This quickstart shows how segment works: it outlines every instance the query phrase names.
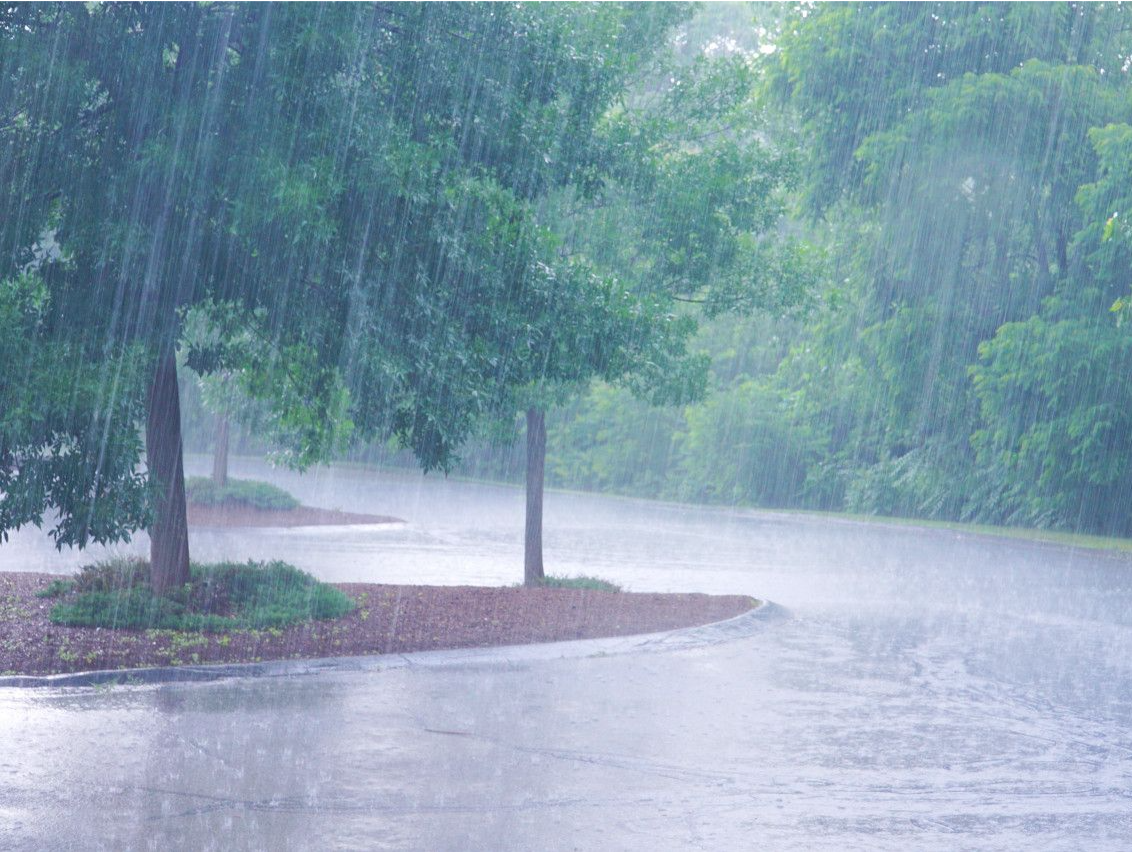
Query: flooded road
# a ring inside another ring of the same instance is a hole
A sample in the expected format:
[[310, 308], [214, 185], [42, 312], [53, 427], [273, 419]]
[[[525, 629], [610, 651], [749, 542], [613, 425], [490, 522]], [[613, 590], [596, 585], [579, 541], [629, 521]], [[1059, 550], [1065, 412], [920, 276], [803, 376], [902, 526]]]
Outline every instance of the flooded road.
[[[861, 524], [808, 516], [695, 508], [550, 492], [546, 507], [548, 571], [602, 575], [635, 591], [745, 593], [781, 604], [790, 614], [738, 642], [671, 652], [540, 661], [499, 659], [276, 679], [142, 687], [0, 690], [0, 849], [553, 849], [557, 850], [812, 849], [1125, 849], [1132, 834], [1132, 557], [903, 526]], [[521, 576], [522, 492], [515, 489], [345, 468], [296, 476], [237, 459], [233, 475], [271, 478], [311, 505], [399, 516], [408, 523], [386, 527], [193, 532], [195, 558], [285, 558], [327, 580], [489, 584], [517, 582]], [[91, 556], [58, 555], [37, 535], [21, 531], [0, 549], [3, 570], [66, 570]]]

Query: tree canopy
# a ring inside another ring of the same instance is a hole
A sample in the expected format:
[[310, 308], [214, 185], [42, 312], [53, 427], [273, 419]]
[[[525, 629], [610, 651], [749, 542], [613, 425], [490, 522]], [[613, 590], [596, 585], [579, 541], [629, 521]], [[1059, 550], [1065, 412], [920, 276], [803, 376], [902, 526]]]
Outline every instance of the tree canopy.
[[[775, 291], [790, 261], [767, 236], [782, 212], [781, 191], [797, 173], [788, 154], [753, 137], [746, 109], [752, 81], [742, 62], [698, 67], [642, 108], [640, 82], [657, 72], [651, 60], [689, 10], [682, 5], [245, 5], [223, 4], [13, 6], [0, 20], [0, 130], [11, 154], [0, 163], [6, 285], [4, 343], [27, 357], [30, 370], [0, 388], [9, 404], [2, 439], [3, 531], [58, 511], [57, 542], [114, 541], [148, 525], [155, 586], [171, 587], [188, 571], [175, 353], [199, 375], [228, 375], [265, 418], [286, 459], [300, 467], [328, 456], [348, 433], [363, 439], [392, 435], [416, 454], [425, 469], [446, 468], [476, 424], [519, 408], [531, 393], [555, 394], [596, 377], [620, 381], [657, 400], [691, 399], [702, 389], [704, 362], [686, 349], [696, 323], [677, 302], [704, 302], [708, 314], [796, 298], [789, 285]], [[138, 473], [144, 420], [147, 471]]]
[[[597, 346], [628, 308], [582, 264], [560, 262], [553, 237], [532, 213], [538, 198], [564, 185], [589, 193], [602, 176], [591, 133], [624, 78], [683, 11], [680, 7], [548, 7], [441, 4], [434, 7], [200, 4], [134, 5], [12, 7], [3, 14], [0, 127], [10, 153], [0, 165], [11, 309], [4, 314], [8, 341], [36, 335], [74, 385], [6, 383], [10, 414], [2, 448], [6, 529], [61, 509], [60, 544], [119, 539], [146, 518], [136, 466], [141, 447], [131, 426], [148, 406], [150, 444], [170, 440], [167, 454], [149, 445], [150, 472], [172, 500], [180, 464], [175, 397], [160, 392], [189, 307], [252, 338], [255, 346], [189, 345], [187, 360], [198, 371], [239, 370], [246, 393], [263, 401], [295, 439], [298, 464], [324, 456], [344, 416], [361, 435], [395, 434], [429, 467], [445, 466], [478, 418], [507, 404], [512, 389], [548, 372], [556, 351]], [[108, 492], [136, 511], [123, 517], [103, 498]], [[157, 516], [178, 512], [159, 500]], [[66, 477], [49, 474], [67, 459]]]
[[[1131, 481], [1123, 396], [1128, 309], [1129, 59], [1132, 54], [1126, 10], [1121, 4], [851, 3], [757, 10], [760, 37], [774, 40], [751, 65], [761, 88], [762, 134], [800, 140], [799, 193], [787, 197], [788, 226], [822, 249], [830, 262], [807, 315], [736, 323], [721, 316], [702, 328], [694, 343], [712, 355], [707, 400], [663, 413], [647, 413], [608, 387], [573, 406], [557, 440], [590, 442], [548, 460], [553, 481], [573, 485], [589, 480], [641, 494], [1064, 527], [1126, 534], [1132, 530], [1126, 482]], [[619, 443], [606, 444], [591, 431], [596, 411], [609, 413], [604, 432]]]

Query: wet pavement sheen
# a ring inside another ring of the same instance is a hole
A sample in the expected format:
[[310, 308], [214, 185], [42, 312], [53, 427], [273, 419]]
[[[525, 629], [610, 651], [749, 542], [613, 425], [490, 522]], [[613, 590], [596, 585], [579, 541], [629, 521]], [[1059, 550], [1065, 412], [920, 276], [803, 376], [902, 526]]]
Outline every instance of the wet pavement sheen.
[[[637, 590], [745, 593], [777, 602], [789, 612], [730, 642], [641, 653], [544, 658], [504, 654], [468, 660], [429, 658], [383, 669], [133, 687], [0, 689], [0, 849], [328, 849], [497, 850], [980, 849], [1127, 849], [1132, 835], [1132, 557], [932, 530], [761, 512], [712, 510], [554, 492], [547, 498], [547, 562], [552, 573], [595, 573]], [[453, 583], [513, 583], [521, 572], [522, 494], [518, 490], [351, 469], [297, 476], [269, 474], [312, 505], [397, 515], [409, 522], [400, 527], [193, 533], [195, 557], [284, 557], [328, 580]], [[58, 556], [41, 537], [22, 532], [0, 549], [2, 569], [65, 570], [90, 556]], [[236, 474], [267, 476], [253, 461], [236, 461]]]

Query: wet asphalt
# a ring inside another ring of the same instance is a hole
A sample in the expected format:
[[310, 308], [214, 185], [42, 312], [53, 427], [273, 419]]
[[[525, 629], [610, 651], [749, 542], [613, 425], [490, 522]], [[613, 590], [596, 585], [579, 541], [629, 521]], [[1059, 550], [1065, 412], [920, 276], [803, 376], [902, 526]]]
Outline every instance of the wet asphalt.
[[[194, 682], [0, 688], [0, 849], [417, 849], [421, 850], [1128, 849], [1132, 835], [1132, 556], [912, 527], [776, 513], [695, 508], [554, 492], [547, 501], [547, 560], [551, 572], [597, 574], [640, 591], [747, 593], [776, 604], [727, 629], [644, 640], [348, 661]], [[408, 523], [390, 527], [243, 532], [198, 530], [191, 545], [198, 558], [284, 557], [328, 580], [449, 583], [514, 583], [521, 571], [522, 493], [513, 489], [343, 468], [296, 477], [238, 459], [236, 474], [274, 478], [311, 504], [401, 516]], [[90, 556], [58, 555], [42, 537], [21, 532], [0, 549], [0, 568], [66, 571]]]

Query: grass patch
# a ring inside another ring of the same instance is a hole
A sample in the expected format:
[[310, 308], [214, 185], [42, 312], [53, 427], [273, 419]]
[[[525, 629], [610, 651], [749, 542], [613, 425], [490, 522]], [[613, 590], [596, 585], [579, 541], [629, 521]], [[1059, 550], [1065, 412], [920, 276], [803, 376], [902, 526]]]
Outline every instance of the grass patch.
[[623, 591], [621, 586], [616, 584], [596, 577], [586, 576], [565, 577], [559, 576], [545, 576], [540, 580], [538, 586], [546, 588], [564, 588], [611, 592], [619, 592]]
[[1060, 530], [1019, 527], [1010, 527], [968, 522], [923, 519], [911, 517], [790, 509], [766, 509], [777, 513], [799, 515], [867, 523], [928, 528], [978, 535], [1064, 545], [1074, 547], [1121, 552], [1132, 552], [1132, 539]]
[[185, 482], [186, 497], [189, 502], [208, 506], [237, 505], [266, 510], [285, 510], [299, 508], [300, 502], [284, 490], [268, 483], [258, 481], [229, 479], [225, 486], [219, 486], [208, 477], [190, 477]]
[[52, 611], [50, 620], [62, 625], [142, 630], [150, 629], [219, 632], [241, 629], [279, 628], [306, 621], [338, 618], [353, 610], [355, 603], [342, 592], [283, 562], [192, 564], [190, 582], [166, 597], [155, 597], [148, 585], [148, 565], [139, 559], [117, 559], [84, 567]]

